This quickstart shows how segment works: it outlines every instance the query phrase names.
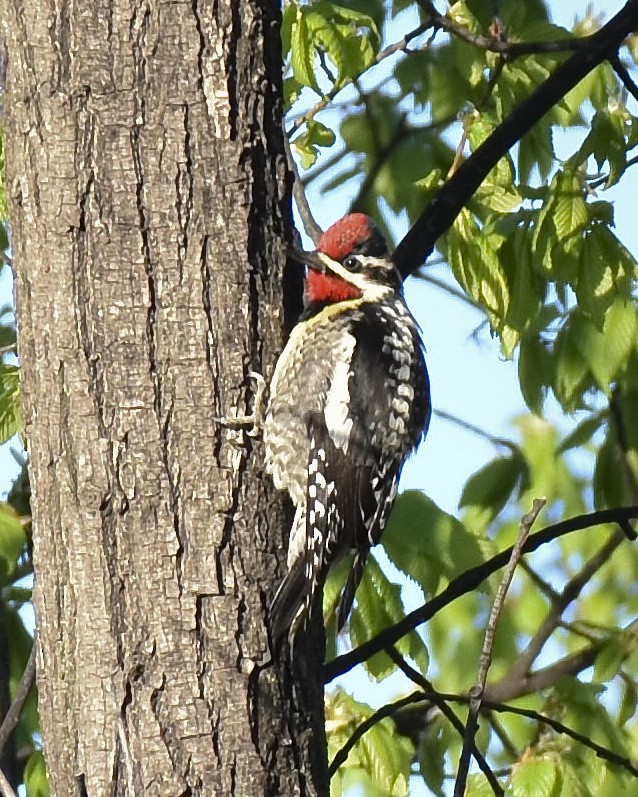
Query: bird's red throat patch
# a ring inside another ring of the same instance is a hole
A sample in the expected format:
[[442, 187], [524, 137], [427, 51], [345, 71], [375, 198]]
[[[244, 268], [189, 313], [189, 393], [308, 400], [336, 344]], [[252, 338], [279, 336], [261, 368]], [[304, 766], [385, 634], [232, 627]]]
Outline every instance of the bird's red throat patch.
[[359, 298], [363, 295], [359, 289], [337, 276], [329, 274], [322, 273], [309, 269], [305, 281], [305, 299], [307, 304], [318, 302], [323, 303], [332, 303]]

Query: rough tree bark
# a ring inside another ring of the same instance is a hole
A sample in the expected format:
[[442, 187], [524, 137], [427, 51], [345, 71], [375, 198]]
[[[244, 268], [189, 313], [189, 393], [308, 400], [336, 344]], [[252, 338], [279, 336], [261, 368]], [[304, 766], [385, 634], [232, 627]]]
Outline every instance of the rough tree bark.
[[311, 795], [327, 793], [319, 654], [305, 674], [303, 695], [286, 665], [272, 664], [265, 625], [268, 601], [281, 573], [285, 512], [260, 470], [260, 447], [214, 420], [234, 406], [245, 412], [251, 393], [249, 369], [269, 371], [282, 342], [281, 283], [285, 241], [290, 239], [290, 204], [281, 130], [279, 8], [272, 0], [194, 0], [184, 4], [153, 0], [67, 0], [46, 4], [31, 0], [9, 0], [5, 6], [7, 179], [17, 283], [19, 347], [23, 371], [24, 410], [33, 488], [35, 597], [39, 635], [38, 679], [43, 736], [53, 795], [167, 795]]

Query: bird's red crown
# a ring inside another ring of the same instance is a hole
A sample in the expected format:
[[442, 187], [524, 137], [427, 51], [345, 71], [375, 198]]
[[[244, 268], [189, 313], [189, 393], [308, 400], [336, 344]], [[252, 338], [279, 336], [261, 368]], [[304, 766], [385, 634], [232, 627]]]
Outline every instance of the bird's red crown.
[[317, 250], [334, 260], [340, 261], [372, 237], [380, 234], [369, 217], [362, 213], [353, 213], [343, 217], [334, 223], [322, 234], [317, 243]]

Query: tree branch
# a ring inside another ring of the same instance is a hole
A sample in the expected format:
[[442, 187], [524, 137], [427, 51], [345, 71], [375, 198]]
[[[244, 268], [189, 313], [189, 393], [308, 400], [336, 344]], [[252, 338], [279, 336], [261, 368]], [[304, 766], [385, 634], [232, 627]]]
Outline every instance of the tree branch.
[[[485, 701], [492, 700], [503, 702], [511, 700], [544, 690], [554, 686], [561, 677], [567, 676], [574, 676], [593, 664], [596, 658], [604, 644], [604, 640], [597, 640], [575, 652], [564, 657], [546, 667], [529, 674], [525, 674], [516, 682], [505, 676], [501, 681], [487, 686], [485, 692]], [[634, 620], [623, 630], [634, 634], [638, 634], [638, 620]]]
[[[487, 578], [507, 563], [512, 551], [511, 546], [484, 563], [468, 570], [449, 583], [441, 593], [408, 615], [396, 624], [385, 629], [376, 636], [355, 649], [335, 658], [324, 666], [325, 683], [329, 682], [380, 651], [392, 646], [401, 638], [419, 625], [427, 621], [443, 608], [457, 598], [475, 589]], [[550, 526], [530, 536], [523, 547], [523, 552], [528, 553], [536, 550], [543, 545], [569, 533], [607, 523], [620, 523], [638, 517], [638, 506], [602, 510], [578, 516]]]
[[629, 93], [638, 101], [638, 87], [631, 77], [628, 71], [622, 63], [617, 53], [609, 60], [614, 70]]
[[439, 191], [397, 247], [393, 255], [394, 262], [404, 278], [422, 264], [432, 251], [437, 240], [453, 223], [458, 214], [502, 156], [532, 128], [534, 124], [600, 63], [614, 55], [626, 36], [638, 28], [638, 0], [627, 0], [625, 6], [601, 29], [586, 39], [586, 43], [564, 63], [502, 122], [478, 149], [463, 163], [455, 174]]
[[35, 634], [29, 658], [19, 683], [13, 700], [0, 726], [0, 755], [19, 720], [22, 709], [31, 689], [34, 680], [36, 665], [37, 637]]
[[409, 43], [415, 38], [422, 34], [432, 26], [429, 21], [420, 25], [408, 33], [400, 40], [388, 46], [378, 53], [373, 63], [353, 77], [336, 86], [311, 108], [305, 113], [295, 119], [287, 132], [288, 136], [291, 137], [307, 122], [313, 118], [318, 112], [322, 110], [345, 88], [357, 80], [372, 67], [378, 64], [382, 61], [398, 52], [402, 52], [406, 50]]
[[551, 608], [525, 649], [502, 680], [517, 683], [528, 674], [531, 667], [549, 638], [559, 625], [562, 615], [569, 605], [574, 601], [591, 578], [609, 559], [613, 553], [625, 539], [625, 535], [622, 530], [617, 530], [595, 555], [590, 558], [585, 564], [567, 583], [562, 591], [553, 602]]
[[293, 197], [305, 231], [315, 245], [322, 233], [322, 229], [317, 223], [313, 215], [308, 202], [304, 186], [301, 179], [291, 148], [288, 136], [285, 133], [283, 137], [286, 155], [289, 168], [293, 175]]
[[422, 9], [428, 14], [434, 26], [442, 29], [454, 36], [485, 50], [507, 56], [510, 60], [524, 55], [575, 51], [585, 47], [590, 36], [578, 38], [562, 38], [554, 40], [530, 42], [510, 42], [505, 39], [494, 36], [487, 37], [480, 34], [476, 34], [455, 22], [448, 17], [439, 13], [432, 2], [425, 0], [417, 0]]
[[391, 717], [401, 709], [408, 705], [428, 700], [420, 690], [412, 693], [392, 703], [385, 704], [359, 725], [357, 727], [340, 750], [336, 753], [329, 766], [329, 776], [332, 778], [340, 766], [342, 766], [346, 761], [350, 752], [357, 743], [365, 734], [370, 729], [379, 722], [388, 717]]
[[634, 777], [638, 777], [638, 767], [631, 762], [628, 758], [598, 744], [586, 736], [570, 728], [557, 720], [535, 711], [503, 704], [487, 699], [483, 701], [485, 707], [500, 713], [513, 713], [547, 725], [558, 733], [566, 735], [594, 751], [598, 757], [622, 767], [631, 773]]
[[514, 443], [508, 439], [494, 436], [477, 426], [455, 415], [444, 410], [434, 409], [433, 413], [436, 417], [449, 422], [468, 432], [472, 433], [498, 447], [507, 448], [510, 452], [514, 453], [518, 451], [519, 447]]
[[0, 794], [3, 797], [17, 797], [17, 796], [3, 772], [0, 769]]
[[[394, 646], [384, 651], [407, 677], [429, 695], [430, 702], [434, 704], [448, 720], [463, 739], [466, 731], [463, 724], [445, 700], [441, 698], [428, 680], [420, 673], [408, 664]], [[469, 743], [472, 754], [491, 787], [494, 794], [500, 797], [504, 796], [504, 790], [487, 762], [472, 738]]]
[[523, 554], [523, 549], [532, 527], [540, 512], [546, 503], [546, 499], [535, 498], [531, 510], [524, 515], [520, 523], [519, 533], [497, 591], [487, 625], [480, 658], [476, 685], [470, 691], [469, 711], [464, 734], [463, 743], [455, 784], [454, 797], [460, 797], [464, 794], [472, 755], [472, 748], [476, 748], [474, 740], [478, 729], [478, 718], [481, 708], [487, 677], [492, 660], [495, 634], [506, 596], [518, 564]]

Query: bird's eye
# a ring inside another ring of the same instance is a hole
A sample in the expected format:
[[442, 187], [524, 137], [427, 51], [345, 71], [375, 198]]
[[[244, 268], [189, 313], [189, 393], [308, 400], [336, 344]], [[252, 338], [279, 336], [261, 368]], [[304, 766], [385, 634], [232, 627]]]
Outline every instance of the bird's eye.
[[344, 264], [345, 268], [352, 272], [358, 272], [362, 269], [362, 264], [360, 259], [354, 256], [350, 256], [345, 259]]

